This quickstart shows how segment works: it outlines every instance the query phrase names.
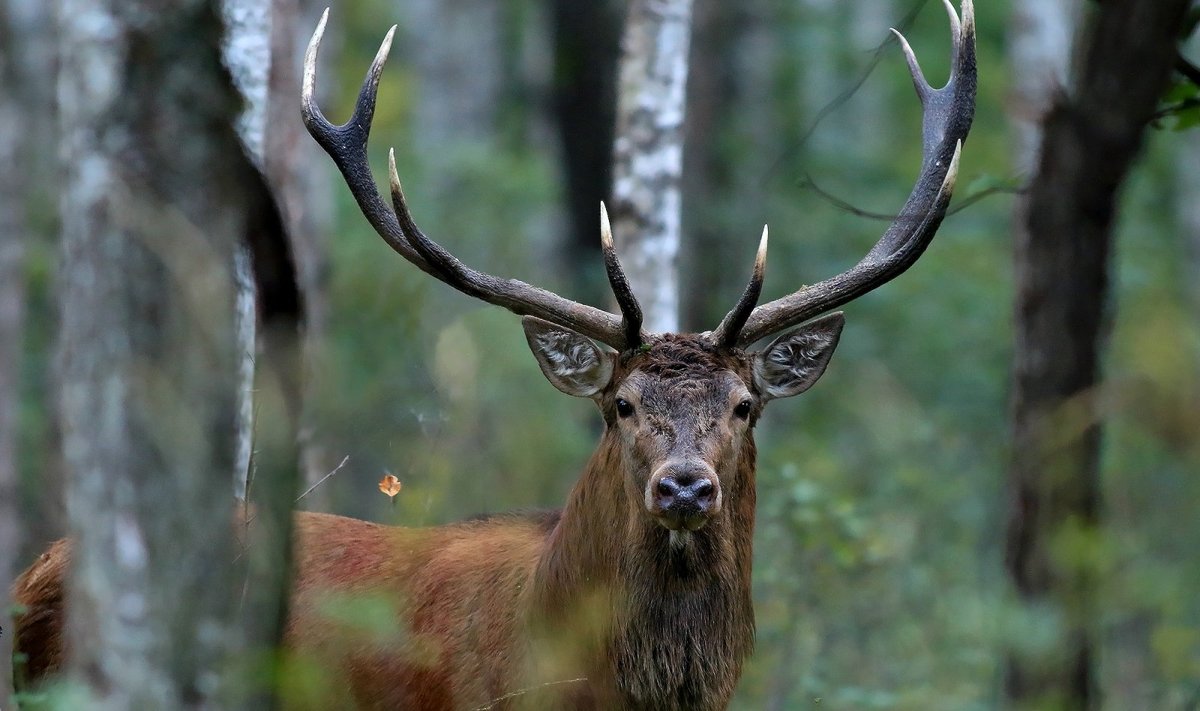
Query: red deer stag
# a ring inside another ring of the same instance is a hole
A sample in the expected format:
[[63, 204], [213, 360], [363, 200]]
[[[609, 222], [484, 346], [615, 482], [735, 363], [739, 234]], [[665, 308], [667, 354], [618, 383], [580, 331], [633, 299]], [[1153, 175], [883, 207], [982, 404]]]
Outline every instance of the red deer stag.
[[[641, 329], [642, 315], [619, 264], [602, 206], [601, 231], [604, 260], [620, 316], [568, 300], [517, 280], [498, 278], [467, 266], [419, 230], [409, 211], [390, 155], [391, 210], [372, 182], [366, 150], [379, 80], [393, 34], [389, 32], [364, 81], [353, 116], [341, 127], [326, 121], [314, 101], [316, 55], [328, 12], [321, 19], [306, 55], [302, 110], [307, 128], [337, 164], [365, 216], [391, 248], [421, 270], [462, 292], [520, 314], [529, 346], [548, 381], [566, 394], [593, 399], [606, 423], [602, 439], [560, 512], [535, 516], [504, 515], [428, 529], [393, 528], [330, 515], [298, 513], [295, 578], [287, 645], [298, 653], [318, 654], [323, 666], [336, 670], [342, 695], [332, 705], [381, 709], [513, 708], [706, 710], [726, 708], [755, 635], [751, 596], [751, 547], [755, 516], [755, 424], [769, 400], [797, 395], [812, 386], [826, 368], [843, 327], [841, 312], [820, 316], [900, 275], [920, 257], [947, 212], [962, 144], [972, 123], [976, 82], [972, 0], [962, 0], [962, 23], [947, 0], [953, 33], [952, 72], [944, 89], [930, 87], [904, 37], [899, 38], [923, 107], [923, 162], [914, 189], [897, 218], [863, 260], [846, 272], [757, 307], [767, 254], [765, 230], [749, 283], [739, 301], [714, 330], [698, 334], [654, 334]], [[18, 642], [34, 677], [52, 671], [61, 663], [61, 600], [68, 545], [60, 541], [18, 581], [14, 596], [27, 610], [19, 623]], [[323, 605], [336, 595], [377, 596], [404, 631], [395, 639], [362, 638], [330, 618]], [[748, 349], [759, 340], [798, 325], [759, 350]]]

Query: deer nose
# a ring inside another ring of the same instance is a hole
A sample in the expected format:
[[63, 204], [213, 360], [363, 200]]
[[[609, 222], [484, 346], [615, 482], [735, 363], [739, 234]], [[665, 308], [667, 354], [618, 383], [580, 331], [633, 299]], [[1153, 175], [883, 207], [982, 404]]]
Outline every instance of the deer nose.
[[647, 500], [648, 508], [664, 526], [675, 531], [681, 529], [696, 530], [703, 526], [720, 508], [720, 492], [719, 483], [714, 471], [704, 462], [690, 462], [664, 466], [650, 479]]

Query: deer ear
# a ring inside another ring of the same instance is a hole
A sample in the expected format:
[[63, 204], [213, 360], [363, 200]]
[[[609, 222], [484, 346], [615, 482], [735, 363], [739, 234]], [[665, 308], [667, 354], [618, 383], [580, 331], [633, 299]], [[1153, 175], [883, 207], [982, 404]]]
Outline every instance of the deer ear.
[[559, 390], [570, 395], [582, 397], [591, 397], [602, 391], [610, 382], [613, 370], [613, 362], [609, 355], [601, 351], [590, 339], [573, 331], [530, 316], [522, 317], [522, 323], [528, 344], [546, 378]]
[[844, 315], [840, 312], [835, 312], [779, 337], [763, 350], [755, 354], [753, 365], [756, 384], [764, 399], [774, 399], [794, 396], [804, 392], [816, 382], [823, 373], [835, 349], [844, 325]]

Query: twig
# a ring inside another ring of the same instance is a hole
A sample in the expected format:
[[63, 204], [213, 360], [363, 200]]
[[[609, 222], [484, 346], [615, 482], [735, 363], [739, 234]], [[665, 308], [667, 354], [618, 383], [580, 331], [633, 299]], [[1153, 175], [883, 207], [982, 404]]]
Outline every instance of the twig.
[[[346, 455], [340, 463], [331, 471], [293, 501], [293, 505], [298, 502], [313, 491], [340, 470], [349, 461], [349, 455]], [[257, 514], [255, 513], [248, 517], [245, 523], [248, 530], [249, 523], [255, 519]], [[248, 506], [248, 501], [246, 505]]]
[[497, 698], [491, 700], [480, 706], [474, 708], [470, 711], [486, 711], [493, 708], [496, 704], [518, 696], [545, 688], [571, 683], [587, 681], [586, 677], [550, 682], [514, 691]]
[[[874, 212], [860, 208], [826, 191], [815, 183], [811, 176], [805, 175], [800, 184], [800, 188], [810, 190], [821, 199], [829, 203], [840, 210], [850, 214], [868, 219], [891, 222], [897, 219], [899, 215]], [[953, 208], [947, 211], [948, 215], [954, 214], [985, 198], [995, 194], [1024, 194], [1027, 190], [1026, 186], [1011, 187], [1003, 186], [994, 186], [963, 197]]]
[[[791, 145], [786, 147], [766, 171], [762, 179], [762, 184], [766, 184], [778, 171], [785, 160], [790, 158], [799, 152], [816, 131], [820, 124], [831, 114], [851, 99], [868, 79], [882, 59], [885, 50], [898, 42], [890, 32], [886, 39], [873, 50], [873, 57], [856, 81], [819, 110], [806, 131]], [[895, 27], [902, 32], [911, 27], [917, 16], [928, 0], [919, 0]]]
[[298, 503], [309, 494], [321, 485], [340, 470], [349, 461], [349, 455], [346, 455], [340, 463], [331, 471], [324, 476], [298, 497], [295, 499], [294, 503]]

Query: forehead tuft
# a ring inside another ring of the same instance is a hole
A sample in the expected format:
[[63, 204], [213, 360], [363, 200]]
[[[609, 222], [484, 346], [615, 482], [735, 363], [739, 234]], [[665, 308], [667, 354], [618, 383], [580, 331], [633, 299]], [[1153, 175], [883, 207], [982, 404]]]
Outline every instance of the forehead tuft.
[[623, 364], [627, 372], [637, 370], [662, 379], [703, 379], [723, 370], [742, 374], [745, 359], [729, 349], [722, 349], [694, 335], [666, 334], [650, 343], [648, 348], [635, 352], [627, 357]]

